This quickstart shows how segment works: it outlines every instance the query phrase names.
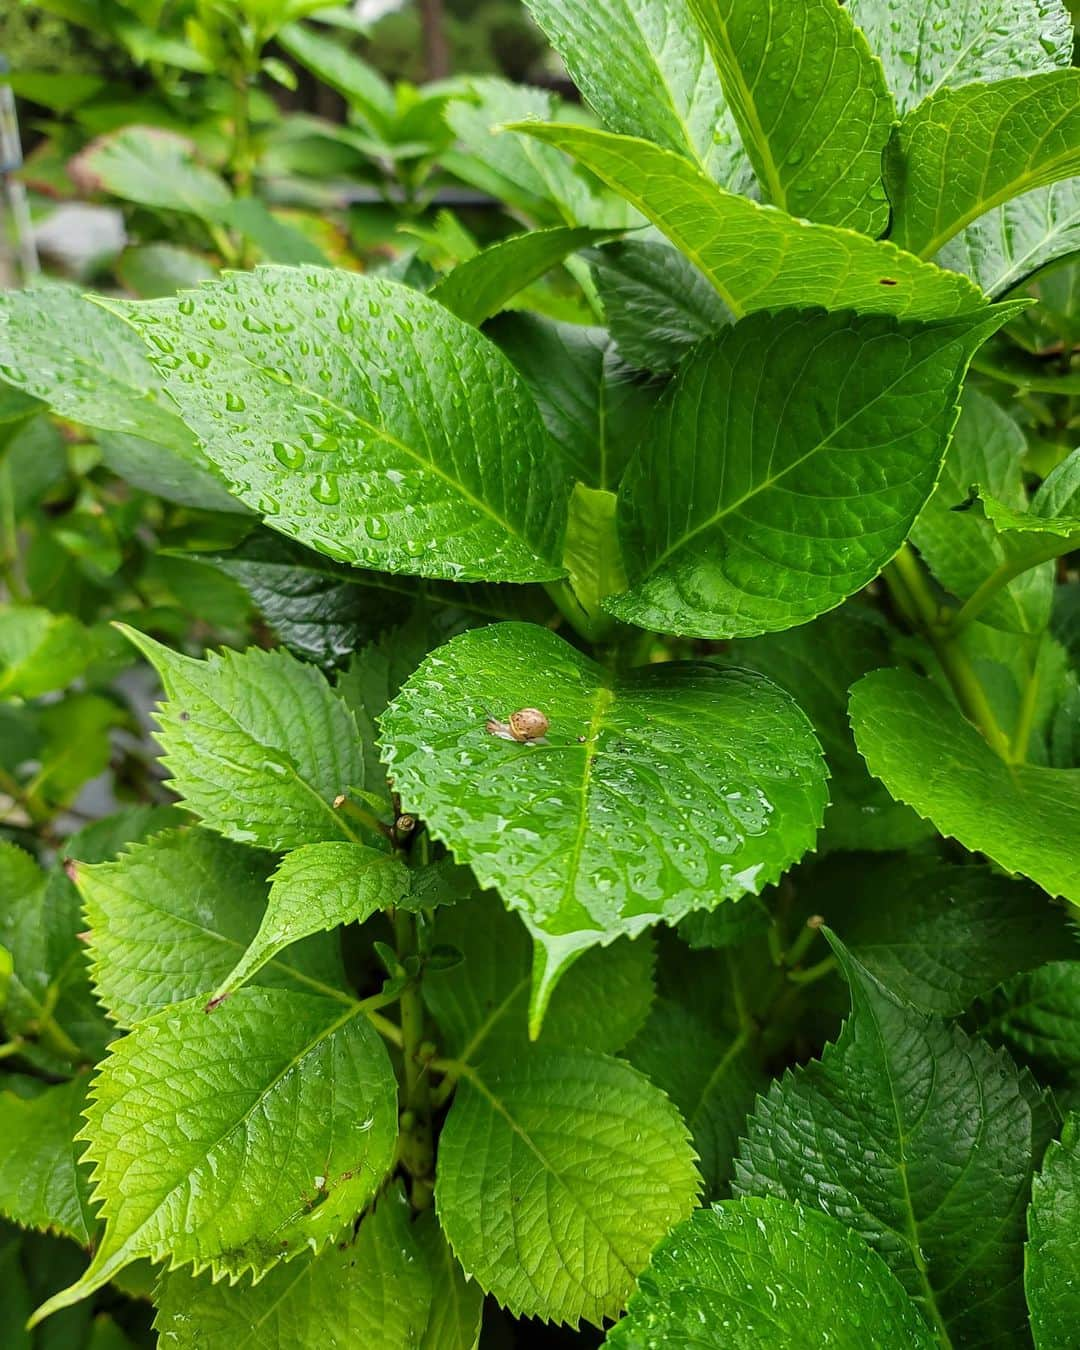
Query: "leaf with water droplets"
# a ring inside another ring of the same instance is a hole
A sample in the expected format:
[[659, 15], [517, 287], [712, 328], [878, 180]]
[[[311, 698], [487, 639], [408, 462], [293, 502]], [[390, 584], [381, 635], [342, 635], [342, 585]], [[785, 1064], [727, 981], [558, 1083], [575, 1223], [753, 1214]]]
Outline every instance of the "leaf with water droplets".
[[830, 935], [851, 992], [852, 1011], [838, 1039], [818, 1059], [785, 1074], [760, 1100], [747, 1125], [733, 1188], [738, 1195], [771, 1195], [813, 1206], [844, 1220], [884, 1258], [944, 1344], [983, 1344], [1023, 1337], [1026, 1321], [1022, 1284], [1023, 1211], [1031, 1181], [1036, 1134], [1032, 1101], [1039, 1102], [1033, 1086], [1008, 1057], [949, 1023], [915, 1009], [890, 992]]
[[576, 1325], [582, 1319], [597, 1326], [618, 1313], [653, 1245], [693, 1208], [700, 1185], [684, 1123], [664, 1094], [625, 1062], [583, 1051], [530, 1049], [460, 1082], [440, 1139], [435, 1199], [440, 1223], [463, 1270], [513, 1313]]
[[168, 698], [158, 711], [159, 739], [175, 790], [206, 824], [236, 841], [281, 850], [327, 839], [356, 838], [333, 802], [350, 789], [364, 786], [364, 757], [353, 714], [320, 672], [281, 651], [211, 652], [203, 662], [178, 653], [125, 626], [127, 636], [157, 668]]
[[1038, 1350], [1057, 1350], [1069, 1344], [1080, 1323], [1080, 1250], [1076, 1241], [1080, 1226], [1080, 1115], [1073, 1113], [1067, 1120], [1060, 1141], [1050, 1144], [1040, 1174], [1035, 1178], [1028, 1216], [1025, 1280], [1033, 1337]]
[[918, 1350], [932, 1350], [937, 1343], [904, 1290], [879, 1257], [852, 1230], [825, 1214], [777, 1199], [750, 1197], [701, 1210], [674, 1230], [656, 1248], [621, 1321], [611, 1330], [605, 1344], [613, 1350], [666, 1350], [691, 1346], [705, 1350], [741, 1350], [783, 1346], [785, 1350], [863, 1350], [872, 1345]]
[[35, 1314], [35, 1322], [90, 1295], [130, 1263], [142, 1257], [234, 1277], [250, 1270], [259, 1274], [336, 1238], [373, 1196], [392, 1162], [397, 1129], [396, 1080], [383, 1043], [356, 1002], [253, 987], [240, 991], [215, 1017], [206, 1016], [201, 999], [175, 1005], [152, 1017], [112, 1045], [93, 1082], [83, 1137], [105, 1230], [89, 1268], [75, 1284], [50, 1298]]
[[436, 301], [398, 284], [325, 269], [263, 268], [216, 282], [177, 300], [101, 302], [125, 316], [147, 340], [153, 360], [182, 415], [240, 499], [262, 513], [276, 529], [340, 560], [384, 570], [454, 580], [540, 581], [561, 577], [561, 545], [571, 481], [549, 442], [542, 420], [524, 383], [494, 345]]
[[[531, 1023], [534, 1035], [555, 982], [573, 959], [588, 948], [750, 892], [757, 893], [811, 847], [827, 801], [820, 748], [806, 719], [789, 696], [761, 677], [688, 661], [641, 669], [616, 678], [548, 630], [525, 624], [501, 624], [463, 634], [426, 658], [380, 720], [385, 762], [406, 809], [419, 813], [485, 886], [497, 887], [508, 906], [521, 912], [537, 943]], [[491, 734], [486, 723], [527, 707], [540, 708], [551, 724], [541, 744], [519, 744]]]
[[894, 119], [894, 110], [880, 64], [873, 59], [865, 39], [836, 0], [770, 0], [764, 23], [760, 0], [691, 0], [691, 9], [705, 37], [765, 200], [797, 216], [877, 236], [889, 222], [889, 206], [882, 181], [882, 156]]

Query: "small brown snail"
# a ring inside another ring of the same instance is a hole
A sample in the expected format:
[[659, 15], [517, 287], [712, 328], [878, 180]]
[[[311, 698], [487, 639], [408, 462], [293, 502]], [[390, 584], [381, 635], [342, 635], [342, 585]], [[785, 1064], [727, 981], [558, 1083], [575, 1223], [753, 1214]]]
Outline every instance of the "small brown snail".
[[512, 713], [505, 722], [489, 717], [486, 723], [486, 728], [489, 733], [502, 739], [528, 744], [541, 742], [549, 729], [549, 720], [543, 712], [535, 708], [525, 708]]

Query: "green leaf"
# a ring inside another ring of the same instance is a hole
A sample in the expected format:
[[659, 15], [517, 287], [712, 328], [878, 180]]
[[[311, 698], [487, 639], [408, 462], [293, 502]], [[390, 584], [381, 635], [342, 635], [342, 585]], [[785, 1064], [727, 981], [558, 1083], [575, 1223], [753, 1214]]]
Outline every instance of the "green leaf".
[[981, 1028], [996, 1041], [1003, 1041], [1014, 1054], [1033, 1065], [1042, 1076], [1057, 1077], [1080, 1070], [1080, 959], [1054, 961], [1012, 979], [988, 1001], [989, 1018]]
[[991, 299], [1003, 295], [1055, 260], [1080, 250], [1080, 178], [1070, 178], [1058, 183], [1026, 193], [981, 216], [948, 242], [937, 255], [939, 265], [967, 274]]
[[661, 388], [658, 382], [643, 383], [623, 359], [606, 329], [561, 322], [530, 313], [505, 313], [485, 326], [485, 332], [506, 354], [527, 382], [553, 441], [560, 447], [572, 477], [594, 488], [615, 490]]
[[[964, 391], [961, 414], [946, 455], [939, 483], [917, 520], [910, 536], [937, 580], [961, 600], [969, 600], [988, 579], [1006, 566], [1006, 550], [990, 523], [976, 511], [955, 509], [970, 501], [972, 485], [977, 483], [1007, 506], [1020, 507], [1028, 502], [1021, 465], [1027, 446], [1023, 430], [1006, 412], [981, 392], [970, 388]], [[1010, 633], [1037, 634], [1046, 629], [1053, 590], [1052, 568], [1042, 568], [1017, 578], [1001, 590], [980, 613], [981, 621]]]
[[513, 1313], [576, 1325], [581, 1319], [598, 1326], [618, 1312], [656, 1242], [693, 1208], [699, 1184], [685, 1128], [673, 1106], [648, 1080], [624, 1063], [584, 1051], [530, 1051], [515, 1060], [460, 1083], [440, 1139], [435, 1198], [439, 1220], [464, 1271]]
[[1025, 1323], [1019, 1251], [1032, 1168], [1033, 1118], [1019, 1072], [1005, 1055], [899, 1000], [831, 938], [851, 990], [852, 1012], [839, 1038], [815, 1060], [776, 1081], [749, 1121], [734, 1184], [738, 1194], [767, 1194], [813, 1206], [841, 1218], [884, 1257], [943, 1344], [979, 1344], [1023, 1336]]
[[167, 698], [156, 713], [164, 763], [173, 775], [173, 787], [191, 811], [228, 838], [280, 851], [327, 839], [355, 837], [332, 803], [349, 788], [363, 788], [364, 760], [354, 717], [320, 672], [280, 650], [209, 653], [205, 662], [184, 656], [125, 626], [122, 631], [158, 670]]
[[[535, 1034], [558, 974], [584, 949], [750, 892], [757, 892], [812, 846], [826, 801], [819, 747], [803, 715], [789, 698], [760, 677], [687, 662], [634, 671], [618, 680], [546, 629], [507, 623], [465, 633], [425, 660], [381, 719], [384, 759], [406, 809], [416, 810], [485, 886], [498, 887], [507, 906], [521, 911], [538, 945], [531, 1019]], [[543, 709], [551, 724], [545, 744], [516, 744], [491, 735], [485, 723], [527, 706]]]
[[895, 113], [882, 70], [847, 11], [832, 0], [770, 0], [765, 17], [756, 0], [692, 0], [690, 4], [714, 60], [727, 99], [765, 200], [797, 216], [877, 236], [889, 222], [889, 206], [882, 181], [882, 155], [891, 133]]
[[432, 1211], [428, 1210], [419, 1216], [411, 1230], [424, 1255], [432, 1282], [429, 1318], [419, 1345], [420, 1350], [477, 1350], [483, 1312], [483, 1293], [475, 1281], [467, 1281], [440, 1229]]
[[160, 242], [127, 248], [117, 261], [117, 272], [125, 288], [140, 298], [156, 298], [175, 294], [179, 290], [192, 288], [215, 277], [216, 269], [201, 255], [171, 243]]
[[192, 141], [171, 131], [147, 126], [126, 126], [95, 141], [73, 161], [72, 170], [76, 180], [86, 191], [102, 191], [152, 209], [181, 212], [208, 221], [218, 221], [230, 202], [232, 193], [220, 175], [197, 162]]
[[323, 250], [300, 229], [275, 216], [264, 202], [254, 196], [231, 200], [219, 216], [222, 223], [240, 232], [255, 245], [260, 261], [291, 266], [308, 265], [330, 267], [330, 262]]
[[266, 908], [259, 930], [241, 959], [218, 986], [208, 1007], [217, 1005], [255, 975], [284, 948], [314, 934], [335, 929], [340, 925], [362, 922], [378, 911], [396, 905], [409, 893], [409, 873], [401, 859], [352, 842], [324, 842], [307, 845], [287, 854], [273, 875]]
[[544, 275], [574, 252], [603, 240], [607, 232], [583, 228], [556, 227], [515, 235], [491, 245], [460, 264], [432, 288], [429, 295], [466, 323], [478, 326], [504, 308], [514, 296]]
[[867, 675], [851, 691], [850, 714], [856, 742], [872, 773], [881, 779], [892, 794], [972, 851], [982, 852], [1005, 869], [1028, 876], [1050, 893], [1080, 903], [1080, 863], [1073, 843], [1080, 831], [1080, 770], [1007, 763], [996, 755], [979, 733], [931, 682], [902, 670], [881, 670]]
[[843, 1350], [862, 1350], [871, 1344], [930, 1350], [936, 1343], [904, 1290], [882, 1261], [856, 1234], [832, 1217], [781, 1200], [755, 1197], [721, 1204], [695, 1214], [659, 1243], [623, 1318], [609, 1334], [605, 1344], [615, 1350], [648, 1350], [653, 1347], [747, 1350], [772, 1344], [790, 1350], [814, 1350], [823, 1344]]
[[1019, 510], [980, 489], [976, 505], [991, 523], [1005, 551], [1005, 567], [1017, 574], [1080, 548], [1080, 451], [1075, 451], [1049, 473], [1035, 494], [1028, 509]]
[[665, 374], [673, 370], [690, 348], [732, 322], [731, 313], [699, 269], [684, 255], [663, 240], [630, 239], [595, 250], [591, 257], [595, 282], [608, 321], [611, 337], [620, 355], [632, 366]]
[[696, 348], [665, 393], [620, 487], [618, 526], [631, 588], [604, 606], [619, 618], [649, 630], [714, 638], [744, 636], [791, 627], [830, 609], [871, 580], [899, 548], [936, 481], [953, 422], [963, 376], [975, 347], [1011, 316], [1000, 309], [932, 323], [903, 324], [890, 317], [801, 311], [751, 316]]
[[571, 154], [649, 218], [710, 280], [729, 309], [738, 317], [755, 310], [814, 306], [927, 319], [968, 312], [982, 303], [981, 293], [965, 278], [924, 263], [890, 244], [827, 225], [811, 225], [721, 189], [682, 157], [644, 141], [570, 125], [520, 123], [515, 129]]
[[715, 72], [711, 67], [703, 40], [689, 13], [658, 0], [614, 0], [599, 11], [585, 0], [526, 0], [531, 14], [561, 57], [574, 81], [609, 130], [646, 139], [689, 159], [728, 186], [745, 179], [745, 160]]
[[167, 453], [162, 446], [140, 436], [107, 430], [99, 433], [97, 442], [104, 462], [112, 472], [140, 490], [176, 503], [199, 510], [231, 513], [246, 517], [249, 511], [234, 498], [200, 451], [193, 451], [191, 457]]
[[399, 1350], [419, 1344], [429, 1313], [434, 1288], [402, 1191], [397, 1185], [383, 1194], [352, 1237], [316, 1255], [307, 1254], [288, 1264], [277, 1263], [256, 1285], [245, 1280], [233, 1285], [178, 1270], [165, 1275], [159, 1290], [156, 1326], [162, 1348], [182, 1350], [218, 1345], [245, 1350], [320, 1350], [339, 1344], [362, 1346], [367, 1350]]
[[193, 444], [190, 432], [165, 404], [160, 384], [141, 344], [127, 326], [65, 287], [51, 285], [23, 291], [5, 291], [0, 298], [0, 376], [17, 388], [44, 401], [61, 416], [97, 428], [140, 435], [189, 462], [205, 462]]
[[891, 237], [895, 243], [922, 258], [933, 258], [952, 237], [985, 213], [1022, 194], [1080, 173], [1080, 72], [1064, 70], [938, 92], [902, 120], [887, 156], [887, 178], [893, 209]]
[[35, 698], [52, 691], [63, 689], [82, 674], [97, 655], [91, 635], [74, 617], [31, 606], [8, 606], [0, 616], [0, 697]]
[[89, 1268], [77, 1283], [51, 1298], [34, 1313], [36, 1321], [91, 1294], [131, 1262], [143, 1257], [233, 1277], [250, 1270], [261, 1275], [278, 1261], [326, 1246], [370, 1199], [392, 1162], [396, 1129], [396, 1083], [385, 1048], [357, 1005], [279, 990], [248, 988], [237, 994], [217, 1016], [207, 1018], [199, 1001], [179, 1004], [152, 1017], [113, 1044], [94, 1081], [86, 1117], [87, 1161], [93, 1163], [94, 1201], [101, 1204], [105, 1230]]
[[941, 89], [1067, 67], [1072, 60], [1073, 30], [1069, 13], [1061, 0], [983, 0], [957, 5], [948, 0], [848, 0], [852, 16], [882, 60], [902, 115]]
[[871, 609], [852, 602], [797, 628], [731, 643], [722, 663], [759, 672], [787, 691], [809, 716], [824, 749], [830, 773], [830, 798], [819, 848], [877, 850], [906, 847], [932, 832], [909, 808], [896, 804], [878, 781], [871, 777], [855, 747], [847, 717], [848, 690], [864, 673], [892, 663], [888, 629]]
[[[273, 868], [272, 856], [227, 841], [202, 829], [165, 831], [112, 862], [77, 866], [74, 873], [85, 905], [92, 975], [97, 997], [118, 1024], [129, 1028], [174, 1003], [208, 994], [230, 973], [256, 935], [267, 899], [266, 878]], [[342, 982], [340, 957], [335, 946], [322, 938], [311, 940], [259, 970], [257, 984], [290, 990], [334, 993]]]
[[0, 1092], [0, 1214], [19, 1225], [62, 1234], [85, 1246], [90, 1244], [96, 1225], [89, 1203], [89, 1186], [79, 1160], [84, 1145], [73, 1140], [79, 1128], [89, 1079], [83, 1076], [61, 1085], [48, 1087], [35, 1097], [23, 1098], [10, 1091]]
[[988, 866], [952, 865], [934, 857], [871, 858], [852, 856], [829, 860], [808, 882], [819, 908], [859, 961], [886, 987], [923, 1010], [945, 1016], [961, 1014], [979, 997], [1018, 972], [1079, 952], [1061, 911], [1045, 904], [1035, 886], [1000, 875]]
[[[509, 1058], [527, 1049], [531, 946], [526, 928], [490, 894], [441, 911], [436, 919], [435, 940], [461, 951], [464, 961], [449, 969], [426, 971], [421, 990], [449, 1053], [471, 1064], [482, 1064], [500, 1056]], [[589, 951], [571, 968], [552, 995], [539, 1039], [541, 1048], [575, 1048], [613, 1054], [623, 1048], [643, 1026], [653, 999], [653, 947], [647, 936], [632, 942], [623, 937], [606, 949]]]
[[341, 94], [348, 102], [351, 108], [360, 114], [370, 130], [385, 133], [396, 117], [396, 103], [393, 89], [375, 68], [348, 50], [339, 39], [298, 24], [291, 24], [279, 30], [275, 41], [323, 83]]
[[1050, 1144], [1040, 1174], [1034, 1179], [1032, 1201], [1028, 1214], [1028, 1240], [1025, 1259], [1025, 1281], [1033, 1336], [1037, 1350], [1049, 1350], [1066, 1345], [1080, 1322], [1080, 1258], [1075, 1237], [1080, 1228], [1080, 1117], [1074, 1114], [1067, 1121], [1060, 1141]]
[[557, 578], [569, 482], [557, 458], [551, 455], [543, 423], [523, 383], [494, 346], [435, 302], [400, 285], [324, 269], [262, 269], [201, 288], [177, 301], [110, 302], [158, 351], [154, 359], [184, 416], [238, 497], [270, 519], [276, 529], [344, 562], [455, 580], [544, 580]]

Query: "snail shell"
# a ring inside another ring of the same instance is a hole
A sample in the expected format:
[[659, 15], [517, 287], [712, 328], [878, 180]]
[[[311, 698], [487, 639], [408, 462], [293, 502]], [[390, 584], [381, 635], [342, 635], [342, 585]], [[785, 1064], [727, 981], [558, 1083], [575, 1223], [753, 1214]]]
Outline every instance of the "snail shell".
[[519, 742], [537, 740], [545, 736], [549, 728], [549, 720], [541, 710], [534, 708], [524, 708], [511, 714], [508, 720], [508, 726], [513, 739]]

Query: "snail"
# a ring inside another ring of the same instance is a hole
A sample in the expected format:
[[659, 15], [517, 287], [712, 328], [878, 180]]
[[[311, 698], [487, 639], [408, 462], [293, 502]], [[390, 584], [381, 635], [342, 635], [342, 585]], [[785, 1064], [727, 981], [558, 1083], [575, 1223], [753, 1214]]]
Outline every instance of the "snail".
[[489, 717], [486, 723], [486, 730], [494, 736], [524, 744], [542, 743], [549, 728], [549, 720], [543, 712], [535, 708], [525, 708], [512, 713], [505, 722]]

